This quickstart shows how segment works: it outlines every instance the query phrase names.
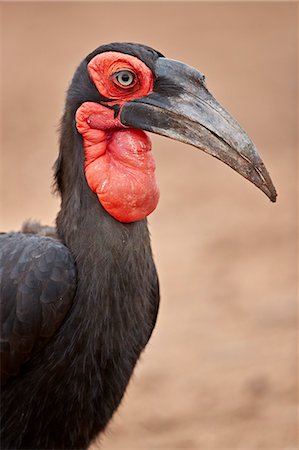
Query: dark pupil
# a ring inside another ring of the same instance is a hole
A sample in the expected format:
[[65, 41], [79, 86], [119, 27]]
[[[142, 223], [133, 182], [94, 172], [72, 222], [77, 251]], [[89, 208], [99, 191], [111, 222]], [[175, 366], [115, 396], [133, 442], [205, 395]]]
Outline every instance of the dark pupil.
[[130, 78], [128, 74], [123, 74], [122, 77], [123, 82], [128, 82]]

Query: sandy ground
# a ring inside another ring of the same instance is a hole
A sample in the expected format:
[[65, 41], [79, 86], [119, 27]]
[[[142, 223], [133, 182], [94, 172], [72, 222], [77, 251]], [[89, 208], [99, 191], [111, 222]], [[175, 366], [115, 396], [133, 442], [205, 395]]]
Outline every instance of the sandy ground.
[[[160, 276], [162, 303], [155, 332], [138, 365], [123, 402], [102, 440], [102, 450], [138, 449], [267, 450], [293, 450], [297, 449], [296, 422], [296, 331], [297, 327], [296, 296], [296, 4], [278, 3], [229, 3], [221, 4], [195, 3], [115, 4], [95, 3], [19, 4], [13, 2], [2, 5], [3, 33], [2, 187], [1, 198], [2, 206], [1, 229], [18, 229], [25, 218], [40, 218], [45, 223], [52, 223], [60, 203], [50, 195], [51, 167], [57, 152], [55, 129], [62, 109], [65, 88], [76, 65], [84, 55], [101, 43], [117, 40], [128, 40], [148, 43], [172, 58], [183, 60], [205, 72], [210, 89], [241, 123], [254, 140], [271, 174], [279, 194], [277, 205], [271, 204], [262, 193], [228, 168], [193, 148], [156, 136], [152, 137], [161, 194], [159, 208], [149, 219], [155, 258]], [[99, 442], [91, 448], [97, 450]]]

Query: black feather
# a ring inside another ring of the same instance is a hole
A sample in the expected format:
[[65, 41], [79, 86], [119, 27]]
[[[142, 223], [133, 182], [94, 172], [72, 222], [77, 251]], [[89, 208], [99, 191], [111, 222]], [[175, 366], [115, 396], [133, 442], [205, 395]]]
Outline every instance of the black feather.
[[[51, 337], [61, 324], [70, 306], [74, 296], [76, 284], [76, 271], [72, 256], [66, 247], [61, 243], [51, 238], [32, 235], [25, 235], [20, 233], [0, 234], [1, 295], [0, 300], [2, 329], [1, 334], [1, 358], [1, 384], [5, 384], [10, 375], [16, 375], [23, 363], [33, 354], [47, 343], [47, 338]], [[47, 317], [44, 311], [47, 303], [53, 303], [51, 317]], [[52, 333], [44, 333], [44, 327], [50, 328]], [[43, 323], [51, 319], [51, 325]]]

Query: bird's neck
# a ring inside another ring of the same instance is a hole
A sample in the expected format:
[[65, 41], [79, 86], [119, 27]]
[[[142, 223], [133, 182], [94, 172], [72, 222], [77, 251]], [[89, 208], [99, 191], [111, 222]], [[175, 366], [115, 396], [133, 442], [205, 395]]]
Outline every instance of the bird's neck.
[[[61, 158], [56, 176], [64, 175], [60, 185], [62, 193], [62, 206], [57, 218], [57, 228], [59, 236], [71, 251], [77, 266], [77, 290], [71, 313], [61, 329], [61, 336], [72, 336], [72, 342], [61, 352], [63, 359], [60, 363], [64, 368], [69, 366], [71, 372], [72, 362], [76, 357], [76, 372], [66, 376], [72, 376], [72, 387], [64, 386], [64, 391], [70, 389], [70, 396], [77, 390], [84, 399], [85, 416], [90, 417], [91, 435], [103, 429], [120, 402], [135, 365], [152, 332], [156, 319], [158, 304], [158, 282], [152, 257], [149, 234], [146, 220], [125, 224], [118, 222], [101, 206], [96, 194], [91, 191], [84, 178], [84, 160], [82, 156], [82, 148], [75, 140], [73, 151], [73, 163], [69, 165], [69, 159], [64, 157], [71, 148], [62, 148]], [[88, 373], [89, 382], [81, 383]]]
[[[84, 171], [85, 160], [81, 157], [80, 165], [63, 163], [60, 169], [64, 174], [64, 184], [62, 194], [61, 209], [57, 218], [57, 227], [58, 235], [70, 250], [76, 262], [78, 273], [79, 289], [82, 284], [82, 291], [86, 299], [86, 307], [98, 308], [97, 297], [101, 297], [102, 307], [106, 301], [109, 309], [114, 300], [110, 300], [114, 295], [118, 296], [117, 301], [127, 302], [121, 297], [128, 296], [128, 302], [135, 298], [135, 294], [142, 285], [147, 286], [146, 279], [149, 275], [149, 266], [153, 264], [149, 233], [146, 219], [131, 223], [122, 223], [112, 217], [103, 207], [96, 194], [91, 190], [86, 181]], [[78, 148], [74, 147], [74, 153], [78, 153]]]
[[[146, 343], [153, 325], [153, 312], [151, 300], [153, 285], [156, 281], [155, 267], [153, 262], [148, 228], [145, 220], [130, 224], [122, 224], [116, 221], [101, 207], [95, 194], [87, 195], [79, 199], [75, 196], [61, 210], [58, 216], [57, 223], [58, 234], [70, 250], [76, 262], [78, 276], [77, 291], [74, 307], [75, 312], [73, 316], [79, 318], [79, 323], [81, 339], [94, 340], [95, 346], [101, 353], [101, 358], [111, 358], [111, 354], [119, 353], [121, 347], [131, 347], [125, 343], [127, 336], [139, 335], [137, 342], [141, 342], [140, 352]], [[80, 208], [75, 207], [80, 203]]]

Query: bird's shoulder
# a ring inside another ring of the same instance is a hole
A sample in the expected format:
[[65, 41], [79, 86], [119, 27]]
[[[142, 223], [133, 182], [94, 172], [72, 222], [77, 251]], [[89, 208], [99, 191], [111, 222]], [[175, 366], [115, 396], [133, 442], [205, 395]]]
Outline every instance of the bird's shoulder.
[[76, 268], [72, 255], [66, 246], [57, 239], [40, 235], [17, 233], [0, 234], [0, 296], [1, 318], [1, 369], [4, 379], [17, 373], [21, 364], [29, 359], [31, 355], [40, 349], [50, 339], [61, 324], [71, 306], [76, 288]]

